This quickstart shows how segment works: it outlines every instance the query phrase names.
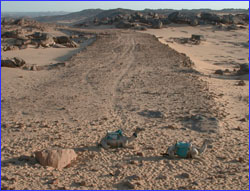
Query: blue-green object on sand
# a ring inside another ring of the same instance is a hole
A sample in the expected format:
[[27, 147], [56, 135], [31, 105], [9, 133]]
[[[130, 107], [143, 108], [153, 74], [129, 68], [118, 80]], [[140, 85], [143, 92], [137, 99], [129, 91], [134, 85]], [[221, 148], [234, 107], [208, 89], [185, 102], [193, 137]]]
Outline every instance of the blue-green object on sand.
[[176, 148], [176, 154], [180, 157], [186, 158], [188, 153], [188, 151], [190, 147], [190, 143], [186, 142], [177, 142], [175, 146], [176, 146], [177, 150]]
[[122, 135], [123, 137], [123, 133], [122, 130], [118, 130], [113, 132], [108, 132], [107, 135], [107, 139], [112, 140], [118, 140]]

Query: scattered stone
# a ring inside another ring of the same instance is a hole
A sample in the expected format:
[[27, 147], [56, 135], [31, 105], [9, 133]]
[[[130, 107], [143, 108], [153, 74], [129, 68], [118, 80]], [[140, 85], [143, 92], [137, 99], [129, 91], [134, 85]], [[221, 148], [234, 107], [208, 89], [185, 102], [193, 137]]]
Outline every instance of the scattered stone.
[[159, 111], [148, 110], [144, 110], [138, 113], [138, 114], [144, 117], [151, 118], [163, 118], [164, 117], [163, 113]]
[[235, 85], [240, 86], [245, 86], [247, 84], [242, 80], [241, 80]]
[[182, 179], [188, 178], [191, 176], [187, 173], [183, 173], [179, 175], [178, 174], [178, 178], [184, 178]]
[[162, 180], [163, 180], [167, 178], [165, 175], [160, 175], [156, 178]]
[[134, 160], [130, 161], [130, 164], [138, 165], [140, 163], [137, 161]]
[[20, 48], [18, 49], [22, 50], [27, 48], [28, 46], [24, 44], [18, 47]]
[[118, 176], [121, 172], [118, 168], [115, 172], [111, 172], [110, 175], [113, 176]]
[[60, 182], [59, 181], [56, 177], [55, 179], [53, 179], [49, 181], [48, 180], [48, 184], [51, 184], [56, 185]]
[[122, 162], [122, 164], [117, 163], [119, 164], [114, 165], [114, 167], [122, 169], [126, 167], [125, 166]]
[[1, 185], [1, 190], [14, 190], [14, 189], [9, 187], [5, 185]]
[[170, 129], [175, 130], [179, 128], [175, 125], [173, 124], [169, 124], [171, 125], [167, 125], [161, 128], [168, 129]]
[[139, 156], [143, 157], [145, 155], [141, 152], [137, 152], [136, 155]]
[[206, 39], [204, 37], [203, 35], [192, 34], [191, 39], [189, 40], [193, 41], [197, 41], [197, 44], [201, 43], [199, 42]]
[[87, 185], [86, 181], [82, 181], [77, 183], [81, 186], [87, 186]]
[[7, 46], [3, 48], [3, 51], [8, 51], [19, 50], [19, 47], [17, 46], [9, 45], [11, 46]]
[[217, 178], [226, 178], [226, 175], [220, 174], [215, 176]]
[[248, 64], [240, 64], [240, 68], [237, 72], [238, 76], [239, 75], [249, 74], [249, 68]]
[[18, 159], [18, 161], [22, 161], [29, 162], [31, 159], [31, 157], [24, 155], [20, 156]]
[[239, 157], [238, 161], [241, 163], [244, 163], [245, 162], [244, 158], [240, 157]]
[[147, 146], [146, 149], [149, 150], [156, 150], [151, 146]]
[[6, 181], [11, 180], [6, 176], [1, 176], [1, 180], [5, 180]]
[[77, 155], [73, 149], [60, 149], [56, 150], [49, 150], [39, 151], [35, 152], [35, 157], [39, 162], [42, 166], [51, 166], [58, 169], [62, 169], [70, 164], [71, 162], [72, 161], [76, 159]]
[[223, 75], [223, 71], [219, 69], [220, 70], [217, 70], [216, 69], [215, 74], [222, 75]]
[[128, 188], [129, 189], [135, 189], [135, 185], [133, 184], [129, 181], [124, 181], [122, 184], [123, 186]]
[[246, 118], [243, 118], [238, 121], [245, 122], [246, 122]]
[[126, 179], [129, 180], [142, 180], [140, 179], [142, 178], [137, 175], [133, 175], [131, 176], [127, 176]]

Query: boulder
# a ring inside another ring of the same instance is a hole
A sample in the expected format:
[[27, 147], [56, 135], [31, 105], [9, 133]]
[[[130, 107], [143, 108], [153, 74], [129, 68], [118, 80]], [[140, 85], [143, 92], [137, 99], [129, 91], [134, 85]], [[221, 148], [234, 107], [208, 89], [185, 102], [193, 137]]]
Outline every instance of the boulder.
[[231, 16], [232, 18], [231, 17], [232, 22], [228, 24], [236, 24], [243, 25], [248, 24], [249, 20], [249, 15], [245, 14], [238, 14]]
[[60, 37], [55, 37], [54, 40], [55, 43], [60, 44], [61, 44], [67, 47], [74, 48], [78, 46], [78, 44], [73, 41], [67, 36], [58, 36]]
[[123, 21], [119, 22], [116, 26], [117, 28], [121, 28], [124, 29], [133, 27], [133, 24], [126, 21]]
[[5, 58], [7, 59], [1, 59], [1, 67], [9, 67], [14, 68], [23, 66], [26, 62], [22, 59], [18, 57], [15, 57], [11, 59]]
[[240, 64], [240, 68], [237, 72], [238, 76], [239, 75], [249, 74], [249, 65], [247, 64]]
[[198, 25], [198, 23], [197, 14], [195, 13], [187, 12], [183, 12], [177, 11], [175, 12], [174, 12], [168, 15], [168, 18], [171, 22], [181, 24], [185, 24]]
[[163, 25], [161, 21], [157, 19], [155, 20], [154, 20], [152, 24], [152, 28], [159, 29], [161, 29]]
[[190, 21], [190, 25], [192, 26], [196, 26], [199, 25], [199, 20], [196, 18], [192, 18]]
[[58, 169], [62, 169], [67, 166], [70, 165], [71, 162], [77, 158], [77, 155], [73, 149], [58, 149], [56, 150], [47, 150], [39, 151], [35, 152], [35, 157], [42, 166], [50, 166]]
[[71, 42], [70, 38], [67, 36], [60, 36], [58, 37], [57, 37], [54, 39], [56, 43], [61, 44], [63, 44]]
[[193, 34], [192, 33], [191, 40], [196, 41], [200, 41], [205, 40], [204, 36], [202, 35]]
[[146, 16], [142, 16], [139, 20], [140, 23], [149, 24], [149, 20], [147, 19], [149, 19], [147, 15]]
[[223, 71], [219, 69], [220, 70], [217, 70], [216, 69], [215, 74], [222, 75], [223, 75], [224, 72]]
[[14, 31], [8, 31], [2, 34], [1, 35], [2, 38], [18, 38], [18, 31], [16, 30]]
[[20, 50], [28, 48], [27, 44], [24, 44], [20, 46], [19, 47]]
[[164, 25], [171, 24], [171, 21], [167, 18], [162, 18], [160, 19], [161, 21]]
[[11, 46], [7, 46], [3, 48], [3, 51], [7, 51], [18, 50], [19, 49], [18, 46], [9, 45]]
[[227, 15], [223, 15], [222, 18], [221, 22], [224, 24], [234, 24], [234, 16], [231, 14]]
[[200, 16], [201, 20], [208, 21], [210, 23], [219, 23], [223, 20], [222, 19], [219, 15], [212, 13], [202, 12]]
[[35, 32], [35, 33], [29, 36], [32, 38], [32, 42], [29, 43], [32, 44], [37, 44], [38, 46], [47, 47], [53, 46], [55, 44], [54, 40], [52, 36], [46, 33]]
[[23, 18], [19, 19], [18, 19], [14, 21], [14, 24], [22, 26], [26, 24], [26, 20]]

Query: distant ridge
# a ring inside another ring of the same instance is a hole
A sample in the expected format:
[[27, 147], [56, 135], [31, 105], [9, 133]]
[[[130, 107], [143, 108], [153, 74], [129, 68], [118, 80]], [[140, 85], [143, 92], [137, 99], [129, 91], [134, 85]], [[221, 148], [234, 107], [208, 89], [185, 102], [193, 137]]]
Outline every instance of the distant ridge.
[[[125, 15], [132, 14], [136, 12], [139, 12], [143, 14], [147, 14], [151, 12], [166, 16], [178, 10], [170, 9], [154, 9], [134, 10], [118, 8], [116, 9], [105, 10], [101, 9], [87, 9], [80, 11], [71, 13], [65, 12], [12, 12], [14, 13], [9, 12], [5, 12], [1, 13], [2, 18], [5, 17], [29, 17], [34, 19], [40, 22], [56, 23], [60, 23], [72, 25], [83, 22], [93, 21], [94, 18], [101, 20], [108, 17], [111, 18], [120, 15]], [[215, 10], [209, 9], [203, 8], [205, 9], [182, 9], [177, 11], [192, 13], [208, 12], [217, 13], [231, 14], [242, 13], [248, 14], [248, 9], [229, 9]]]
[[64, 15], [69, 14], [69, 12], [59, 11], [55, 12], [51, 12], [49, 11], [47, 12], [1, 12], [1, 17], [13, 17], [11, 18], [27, 17], [31, 18], [38, 17], [47, 16]]

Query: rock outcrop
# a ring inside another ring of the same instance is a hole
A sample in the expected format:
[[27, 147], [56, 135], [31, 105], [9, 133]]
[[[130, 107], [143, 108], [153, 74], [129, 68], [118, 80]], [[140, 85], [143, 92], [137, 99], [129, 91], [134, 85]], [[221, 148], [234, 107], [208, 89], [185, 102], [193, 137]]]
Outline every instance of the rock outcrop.
[[26, 62], [22, 59], [18, 57], [15, 57], [11, 59], [7, 58], [5, 59], [1, 59], [1, 67], [6, 67], [15, 68], [23, 66]]
[[78, 47], [77, 43], [76, 43], [73, 41], [67, 36], [61, 36], [57, 37], [54, 37], [54, 41], [55, 43], [63, 45], [67, 47], [72, 48]]

